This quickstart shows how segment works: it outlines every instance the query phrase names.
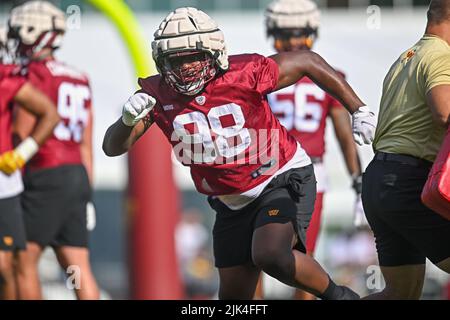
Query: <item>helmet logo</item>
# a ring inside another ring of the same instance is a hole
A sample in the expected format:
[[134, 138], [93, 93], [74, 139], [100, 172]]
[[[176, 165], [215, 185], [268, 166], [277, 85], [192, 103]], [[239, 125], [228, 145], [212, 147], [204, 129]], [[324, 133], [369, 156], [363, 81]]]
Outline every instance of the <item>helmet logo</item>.
[[195, 99], [196, 102], [200, 105], [204, 105], [206, 101], [206, 97], [202, 95], [201, 96], [197, 96]]

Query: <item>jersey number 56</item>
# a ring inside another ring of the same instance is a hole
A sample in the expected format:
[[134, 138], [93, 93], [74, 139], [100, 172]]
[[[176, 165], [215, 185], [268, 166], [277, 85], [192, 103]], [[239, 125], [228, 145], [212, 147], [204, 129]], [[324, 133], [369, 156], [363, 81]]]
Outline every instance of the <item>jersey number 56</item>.
[[[290, 86], [269, 95], [269, 103], [274, 114], [281, 114], [284, 116], [277, 116], [281, 124], [289, 131], [294, 129], [301, 132], [314, 132], [319, 129], [323, 111], [320, 102], [321, 101], [325, 100], [325, 92], [315, 84], [301, 83], [301, 84]], [[313, 97], [317, 102], [308, 101], [308, 97]], [[288, 96], [285, 98], [282, 96], [284, 95]], [[291, 97], [292, 93], [294, 97]]]

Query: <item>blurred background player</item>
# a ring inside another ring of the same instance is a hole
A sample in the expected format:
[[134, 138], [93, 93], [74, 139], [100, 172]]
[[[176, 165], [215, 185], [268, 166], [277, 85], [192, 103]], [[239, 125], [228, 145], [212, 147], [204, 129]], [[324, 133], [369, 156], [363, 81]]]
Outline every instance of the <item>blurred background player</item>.
[[[270, 106], [280, 122], [300, 143], [312, 160], [317, 181], [317, 193], [314, 210], [307, 232], [306, 245], [307, 253], [313, 256], [319, 234], [324, 194], [327, 188], [327, 177], [323, 161], [325, 150], [325, 132], [327, 117], [331, 118], [339, 144], [343, 153], [347, 168], [353, 180], [353, 187], [356, 193], [356, 201], [354, 209], [355, 221], [358, 225], [364, 215], [361, 202], [361, 166], [355, 143], [352, 136], [352, 130], [349, 114], [338, 101], [319, 87], [309, 77], [303, 77], [298, 83], [268, 95]], [[269, 4], [266, 10], [266, 30], [268, 38], [273, 38], [273, 46], [277, 52], [286, 52], [300, 50], [311, 50], [317, 38], [320, 24], [320, 12], [315, 3], [309, 0], [278, 0]], [[296, 298], [302, 299], [313, 298], [313, 296], [297, 289]], [[260, 290], [257, 295], [261, 294]]]
[[[27, 161], [37, 152], [38, 148], [50, 134], [59, 121], [55, 106], [47, 97], [36, 89], [17, 73], [21, 70], [13, 65], [6, 65], [2, 63], [7, 51], [6, 37], [6, 29], [1, 28], [0, 33], [0, 299], [17, 299], [17, 290], [14, 275], [13, 261], [15, 253], [26, 248], [26, 238], [20, 199], [20, 195], [23, 190], [23, 185], [20, 170]], [[36, 125], [29, 134], [17, 148], [13, 149], [12, 125], [13, 103], [18, 103], [37, 117]]]
[[[90, 266], [88, 244], [87, 215], [87, 205], [91, 198], [92, 166], [92, 123], [91, 92], [87, 75], [56, 60], [53, 52], [60, 47], [65, 30], [65, 17], [63, 12], [47, 1], [30, 1], [13, 9], [10, 14], [9, 29], [9, 36], [17, 42], [16, 56], [27, 71], [29, 80], [53, 100], [62, 119], [47, 142], [42, 147], [26, 167], [24, 175], [25, 190], [22, 199], [27, 237], [27, 249], [18, 255], [18, 281], [20, 299], [42, 299], [38, 271], [38, 262], [43, 250], [48, 246], [52, 246], [61, 266], [65, 271], [70, 266], [75, 266], [79, 272], [79, 287], [75, 287], [78, 299], [99, 299], [99, 291]], [[22, 140], [35, 125], [36, 118], [27, 112], [19, 110], [14, 125], [14, 133]]]
[[106, 155], [115, 156], [126, 153], [154, 122], [158, 125], [172, 145], [180, 161], [191, 168], [192, 177], [199, 192], [208, 195], [210, 204], [217, 212], [213, 234], [215, 260], [220, 276], [219, 299], [249, 299], [253, 297], [260, 271], [263, 270], [288, 285], [304, 288], [324, 299], [354, 299], [358, 296], [348, 288], [336, 285], [315, 260], [304, 254], [305, 231], [313, 210], [316, 191], [316, 183], [310, 159], [299, 145], [276, 120], [267, 103], [266, 94], [296, 83], [303, 75], [309, 75], [340, 99], [353, 115], [355, 133], [362, 142], [370, 144], [374, 126], [374, 116], [343, 79], [318, 55], [307, 51], [282, 53], [267, 58], [257, 54], [242, 54], [228, 57], [224, 37], [216, 22], [202, 11], [190, 7], [177, 9], [167, 16], [155, 33], [155, 39], [152, 44], [153, 56], [161, 75], [138, 80], [142, 89], [133, 95], [124, 106], [122, 116], [106, 131], [103, 147]]
[[214, 296], [217, 291], [217, 278], [215, 272], [211, 254], [212, 250], [209, 245], [209, 230], [204, 226], [202, 213], [196, 209], [192, 208], [183, 212], [182, 216], [176, 227], [175, 234], [177, 256], [179, 260], [179, 264], [183, 278], [186, 294], [186, 298], [191, 299], [208, 299]]

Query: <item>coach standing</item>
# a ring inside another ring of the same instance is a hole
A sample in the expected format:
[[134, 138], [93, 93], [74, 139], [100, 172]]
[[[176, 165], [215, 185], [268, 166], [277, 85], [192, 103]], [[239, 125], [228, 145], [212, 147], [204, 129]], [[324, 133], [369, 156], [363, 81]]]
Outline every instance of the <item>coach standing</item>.
[[374, 299], [419, 299], [422, 291], [425, 271], [425, 258], [429, 259], [442, 270], [450, 273], [450, 221], [446, 220], [423, 205], [421, 201], [421, 193], [430, 169], [442, 143], [449, 123], [450, 105], [450, 0], [432, 0], [428, 12], [428, 22], [425, 35], [410, 49], [403, 53], [390, 69], [384, 81], [377, 128], [373, 145], [375, 156], [364, 174], [362, 196], [366, 216], [375, 235], [380, 267], [386, 282], [386, 288], [381, 292], [367, 297]]

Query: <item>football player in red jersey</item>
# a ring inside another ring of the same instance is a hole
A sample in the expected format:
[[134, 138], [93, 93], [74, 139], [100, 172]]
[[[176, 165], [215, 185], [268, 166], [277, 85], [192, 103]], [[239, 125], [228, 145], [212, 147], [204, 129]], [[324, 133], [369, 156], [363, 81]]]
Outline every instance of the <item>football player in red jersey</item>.
[[[348, 113], [339, 101], [324, 91], [308, 77], [304, 77], [295, 84], [268, 95], [270, 107], [281, 123], [295, 139], [299, 141], [302, 147], [311, 158], [317, 181], [317, 193], [314, 210], [307, 232], [306, 243], [307, 253], [313, 256], [320, 228], [324, 193], [327, 188], [327, 179], [323, 161], [325, 150], [325, 130], [327, 117], [330, 117], [334, 126], [335, 133], [343, 153], [347, 168], [353, 180], [353, 187], [356, 193], [356, 203], [354, 209], [355, 222], [360, 222], [364, 216], [361, 199], [361, 189], [362, 179], [360, 162], [352, 134], [351, 124]], [[301, 50], [311, 50], [317, 37], [320, 23], [320, 12], [315, 3], [310, 0], [276, 0], [269, 4], [266, 10], [266, 28], [267, 36], [273, 39], [274, 48], [278, 52], [287, 52]], [[295, 296], [300, 299], [310, 299], [314, 297], [298, 290]]]
[[[65, 31], [65, 17], [63, 12], [47, 1], [31, 1], [12, 9], [9, 22], [9, 36], [17, 42], [16, 55], [26, 69], [29, 81], [47, 95], [56, 105], [61, 120], [51, 136], [26, 166], [24, 176], [25, 190], [21, 199], [27, 236], [27, 249], [18, 255], [18, 267], [17, 278], [20, 299], [42, 299], [38, 272], [38, 264], [42, 251], [48, 246], [52, 246], [62, 268], [68, 272], [68, 266], [76, 266], [76, 273], [80, 286], [75, 286], [75, 293], [79, 299], [99, 299], [99, 291], [90, 266], [88, 244], [87, 215], [87, 205], [91, 198], [90, 177], [92, 180], [92, 124], [91, 91], [87, 75], [55, 59], [54, 52], [60, 45]], [[14, 125], [14, 132], [21, 138], [27, 135], [30, 128], [34, 126], [36, 119], [28, 113], [19, 110]]]
[[[52, 102], [43, 94], [35, 88], [19, 74], [20, 70], [17, 66], [4, 64], [3, 59], [6, 54], [6, 30], [1, 28], [0, 33], [0, 299], [17, 299], [17, 290], [14, 275], [14, 266], [13, 261], [15, 253], [19, 250], [25, 249], [26, 239], [20, 202], [20, 195], [23, 190], [23, 186], [19, 169], [37, 152], [38, 148], [50, 135], [59, 120], [56, 110]], [[14, 149], [13, 144], [12, 127], [13, 107], [14, 103], [19, 103], [27, 110], [35, 115], [38, 119], [37, 124], [28, 137]]]
[[125, 153], [153, 123], [157, 124], [172, 145], [179, 160], [190, 168], [192, 177], [198, 191], [209, 196], [208, 201], [217, 214], [213, 232], [215, 264], [219, 269], [220, 281], [219, 299], [252, 299], [261, 270], [289, 285], [304, 289], [324, 299], [355, 299], [359, 296], [349, 288], [336, 285], [316, 261], [305, 254], [305, 232], [313, 210], [316, 191], [316, 183], [311, 161], [306, 153], [274, 116], [267, 101], [267, 94], [297, 82], [300, 78], [306, 75], [313, 79], [342, 102], [353, 115], [353, 129], [357, 137], [366, 143], [371, 142], [375, 127], [374, 116], [343, 79], [318, 55], [309, 51], [287, 52], [267, 58], [257, 54], [243, 54], [228, 57], [223, 34], [214, 20], [203, 12], [193, 8], [179, 8], [168, 15], [157, 30], [152, 44], [153, 56], [161, 75], [138, 80], [141, 87], [124, 105], [121, 118], [108, 129], [105, 135], [103, 149], [108, 156], [116, 156]]

